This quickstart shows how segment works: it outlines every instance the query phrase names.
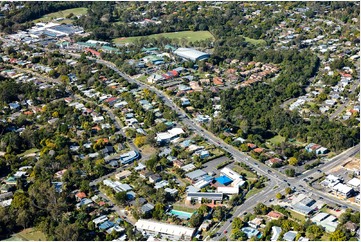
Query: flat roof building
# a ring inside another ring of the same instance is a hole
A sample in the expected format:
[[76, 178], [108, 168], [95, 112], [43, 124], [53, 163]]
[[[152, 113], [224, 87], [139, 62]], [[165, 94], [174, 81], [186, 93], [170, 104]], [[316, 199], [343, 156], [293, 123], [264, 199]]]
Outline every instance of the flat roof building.
[[167, 223], [162, 223], [155, 221], [141, 219], [136, 222], [135, 226], [137, 230], [141, 231], [144, 235], [149, 236], [156, 236], [161, 235], [163, 239], [176, 240], [191, 240], [194, 235], [195, 231], [195, 228], [190, 228], [182, 226], [169, 224]]
[[190, 48], [178, 48], [175, 52], [174, 50], [174, 54], [185, 59], [190, 60], [194, 62], [207, 59], [210, 57], [210, 54], [203, 52]]

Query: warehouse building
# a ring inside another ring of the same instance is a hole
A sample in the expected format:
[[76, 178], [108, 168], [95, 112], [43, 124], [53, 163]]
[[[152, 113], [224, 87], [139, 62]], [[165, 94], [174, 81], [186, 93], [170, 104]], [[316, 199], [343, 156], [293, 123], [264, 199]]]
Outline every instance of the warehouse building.
[[210, 54], [193, 49], [189, 48], [179, 48], [173, 53], [180, 57], [185, 59], [190, 60], [194, 62], [207, 59], [210, 57]]
[[195, 232], [195, 228], [189, 228], [187, 227], [158, 222], [150, 220], [139, 219], [136, 223], [135, 226], [137, 230], [142, 232], [146, 237], [151, 236], [155, 237], [156, 236], [161, 235], [162, 239], [175, 240], [191, 240]]

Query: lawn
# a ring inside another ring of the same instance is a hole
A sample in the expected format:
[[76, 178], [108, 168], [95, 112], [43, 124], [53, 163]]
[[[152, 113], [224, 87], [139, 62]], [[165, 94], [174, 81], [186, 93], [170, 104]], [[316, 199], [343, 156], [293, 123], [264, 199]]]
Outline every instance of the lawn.
[[292, 218], [294, 219], [302, 222], [305, 221], [305, 216], [302, 215], [291, 210], [286, 210], [289, 211]]
[[279, 136], [281, 135], [277, 135], [272, 138], [267, 140], [274, 145], [281, 144], [279, 143], [285, 142], [285, 137]]
[[251, 44], [256, 45], [266, 45], [266, 41], [261, 39], [254, 39], [246, 37], [241, 35], [241, 37], [245, 38], [245, 41]]
[[[47, 22], [53, 19], [60, 18], [65, 18], [71, 13], [72, 13], [76, 16], [77, 15], [82, 15], [87, 13], [87, 8], [71, 8], [73, 9], [69, 9], [52, 13], [44, 15], [44, 16], [40, 18], [33, 21], [34, 23], [41, 22]], [[64, 21], [59, 21], [59, 23], [69, 23], [73, 21], [71, 20], [62, 20]]]
[[8, 241], [15, 241], [19, 240], [24, 241], [46, 241], [47, 239], [44, 233], [40, 231], [36, 230], [32, 228], [28, 228], [30, 229], [26, 229], [14, 235], [14, 236], [7, 240]]
[[[171, 39], [179, 39], [179, 40], [183, 38], [187, 39], [189, 43], [190, 42], [199, 41], [209, 39], [209, 38], [213, 40], [214, 38], [212, 34], [208, 31], [184, 31], [180, 32], [177, 32], [165, 33], [149, 35], [144, 37], [155, 38], [157, 38], [161, 36]], [[137, 36], [139, 37], [135, 37], [119, 38], [113, 39], [114, 44], [121, 44], [132, 43], [137, 39], [142, 38], [142, 36]]]

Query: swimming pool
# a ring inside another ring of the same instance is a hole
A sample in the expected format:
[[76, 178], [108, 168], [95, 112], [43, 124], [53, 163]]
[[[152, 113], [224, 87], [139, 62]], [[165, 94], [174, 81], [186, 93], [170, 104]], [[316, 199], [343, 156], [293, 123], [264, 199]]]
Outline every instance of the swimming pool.
[[193, 214], [194, 213], [190, 213], [182, 211], [172, 209], [170, 212], [172, 214], [176, 216], [181, 219], [189, 219]]

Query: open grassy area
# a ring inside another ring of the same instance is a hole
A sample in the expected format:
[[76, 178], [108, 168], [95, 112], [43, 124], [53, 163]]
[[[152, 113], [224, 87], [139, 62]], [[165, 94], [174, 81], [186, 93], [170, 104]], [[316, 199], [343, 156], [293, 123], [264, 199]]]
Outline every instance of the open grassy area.
[[28, 228], [16, 234], [10, 238], [4, 241], [46, 241], [47, 239], [44, 233], [40, 231], [36, 230], [32, 228]]
[[299, 221], [303, 221], [301, 222], [305, 221], [305, 216], [302, 215], [291, 210], [286, 210], [289, 211], [292, 218]]
[[257, 175], [256, 174], [246, 170], [243, 168], [239, 166], [236, 166], [232, 169], [235, 171], [241, 174], [242, 173], [246, 174], [245, 175], [247, 180], [252, 179], [257, 179]]
[[35, 153], [39, 151], [39, 149], [35, 148], [31, 149], [30, 149], [20, 154], [18, 154], [18, 157], [22, 157], [30, 154]]
[[[85, 14], [87, 13], [87, 8], [71, 8], [73, 9], [69, 9], [52, 13], [44, 15], [44, 16], [40, 18], [33, 21], [34, 23], [41, 22], [47, 22], [53, 19], [60, 18], [65, 18], [71, 13], [73, 13], [75, 15], [73, 16]], [[68, 23], [73, 22], [70, 20], [62, 20], [64, 21], [59, 21], [59, 23]]]
[[241, 37], [245, 38], [245, 41], [251, 44], [256, 45], [266, 45], [266, 41], [262, 39], [254, 39], [246, 37], [241, 35]]
[[196, 211], [196, 209], [187, 207], [182, 205], [178, 205], [174, 204], [173, 207], [174, 210], [182, 211], [192, 213]]
[[269, 142], [275, 145], [279, 144], [283, 142], [285, 142], [285, 137], [279, 136], [281, 135], [275, 135], [277, 136], [272, 137], [274, 138], [268, 139]]
[[[214, 38], [212, 34], [208, 31], [183, 31], [181, 32], [163, 33], [159, 34], [155, 34], [147, 36], [145, 37], [154, 38], [158, 38], [161, 36], [171, 39], [179, 39], [179, 40], [183, 38], [187, 39], [189, 43], [190, 42], [199, 41], [209, 39], [209, 38], [213, 40]], [[112, 41], [116, 44], [121, 44], [132, 43], [137, 39], [142, 38], [142, 36], [138, 37], [117, 38]]]

